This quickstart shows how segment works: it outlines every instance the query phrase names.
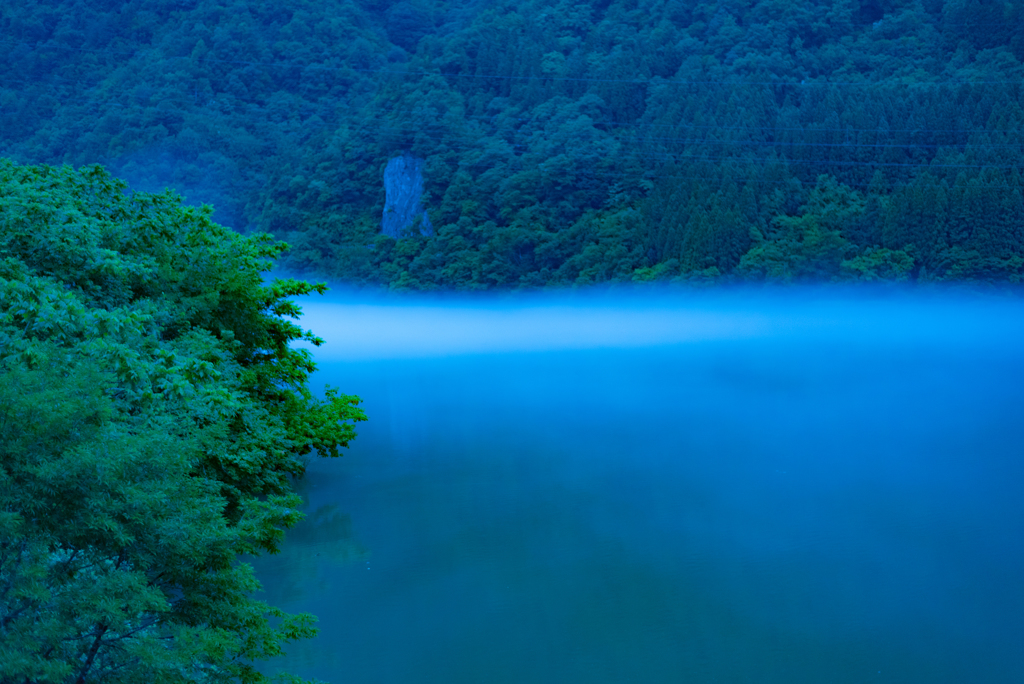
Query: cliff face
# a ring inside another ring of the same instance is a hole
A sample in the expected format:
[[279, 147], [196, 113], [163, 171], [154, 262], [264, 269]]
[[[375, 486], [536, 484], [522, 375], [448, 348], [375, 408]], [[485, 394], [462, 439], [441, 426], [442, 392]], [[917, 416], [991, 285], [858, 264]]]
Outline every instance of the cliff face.
[[395, 238], [400, 237], [420, 219], [419, 230], [422, 235], [433, 235], [433, 229], [426, 212], [422, 207], [421, 200], [423, 189], [423, 160], [409, 155], [391, 158], [384, 171], [383, 178], [386, 196], [382, 220], [382, 233]]

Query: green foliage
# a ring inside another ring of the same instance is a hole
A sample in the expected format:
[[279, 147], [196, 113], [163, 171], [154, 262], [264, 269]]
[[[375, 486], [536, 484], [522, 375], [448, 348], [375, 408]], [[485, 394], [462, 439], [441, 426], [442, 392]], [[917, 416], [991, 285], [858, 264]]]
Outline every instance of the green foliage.
[[[515, 288], [683, 277], [747, 278], [787, 259], [794, 278], [875, 276], [840, 263], [882, 250], [914, 252], [910, 279], [1017, 280], [1024, 251], [1024, 188], [1018, 162], [1024, 153], [1024, 10], [1019, 2], [887, 0], [883, 2], [816, 0], [650, 0], [591, 3], [510, 0], [468, 5], [439, 0], [401, 2], [284, 0], [274, 3], [146, 0], [125, 4], [45, 0], [5, 4], [0, 12], [9, 58], [0, 67], [0, 154], [35, 163], [105, 163], [144, 189], [179, 188], [191, 202], [214, 203], [219, 221], [244, 232], [265, 231], [294, 246], [280, 261], [290, 270], [394, 289]], [[377, 234], [384, 201], [381, 174], [389, 158], [406, 152], [424, 159], [427, 209], [437, 235], [383, 244]], [[784, 228], [823, 177], [858, 194], [864, 212], [840, 224], [817, 211], [818, 228]], [[825, 250], [822, 264], [799, 236], [819, 229], [849, 242], [848, 254]], [[790, 244], [803, 252], [771, 256]]]
[[872, 282], [884, 281], [893, 282], [901, 282], [906, 281], [911, 277], [914, 266], [914, 258], [906, 252], [901, 250], [890, 250], [886, 248], [872, 248], [852, 259], [843, 261], [841, 265], [845, 275], [856, 280]]
[[236, 560], [240, 553], [276, 552], [285, 529], [302, 517], [289, 478], [302, 475], [307, 454], [334, 456], [354, 437], [353, 422], [365, 419], [356, 399], [329, 389], [323, 400], [313, 397], [306, 381], [315, 367], [308, 352], [288, 347], [293, 340], [323, 341], [288, 320], [301, 312], [290, 298], [326, 288], [291, 279], [264, 283], [261, 276], [284, 248], [266, 236], [243, 237], [210, 221], [210, 210], [183, 207], [175, 195], [131, 192], [101, 168], [24, 167], [0, 161], [0, 682], [264, 681], [252, 663], [279, 653], [285, 642], [315, 634], [311, 615], [289, 616], [250, 597], [258, 587], [249, 566]]
[[[844, 269], [847, 257], [851, 257], [856, 248], [843, 236], [843, 229], [855, 221], [864, 212], [864, 201], [858, 194], [827, 176], [821, 176], [797, 216], [778, 215], [772, 222], [767, 239], [758, 232], [753, 235], [755, 244], [740, 260], [737, 270], [744, 278], [780, 282], [838, 280], [841, 273], [847, 277], [856, 277], [864, 272], [855, 267]], [[853, 263], [862, 264], [855, 259]]]
[[747, 278], [782, 282], [831, 280], [836, 276], [842, 263], [849, 251], [849, 245], [837, 231], [824, 228], [816, 216], [806, 214], [799, 217], [779, 217], [774, 221], [775, 235], [772, 239], [760, 242], [743, 256], [737, 270]]

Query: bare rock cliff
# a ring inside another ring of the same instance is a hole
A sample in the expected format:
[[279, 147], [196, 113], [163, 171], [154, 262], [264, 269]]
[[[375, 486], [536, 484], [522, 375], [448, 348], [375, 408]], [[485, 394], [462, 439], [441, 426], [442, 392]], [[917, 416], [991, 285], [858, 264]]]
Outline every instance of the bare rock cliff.
[[386, 197], [382, 220], [382, 233], [395, 238], [401, 237], [418, 224], [419, 233], [426, 236], [433, 234], [433, 229], [421, 202], [423, 190], [423, 160], [407, 155], [391, 158], [386, 166], [383, 176]]

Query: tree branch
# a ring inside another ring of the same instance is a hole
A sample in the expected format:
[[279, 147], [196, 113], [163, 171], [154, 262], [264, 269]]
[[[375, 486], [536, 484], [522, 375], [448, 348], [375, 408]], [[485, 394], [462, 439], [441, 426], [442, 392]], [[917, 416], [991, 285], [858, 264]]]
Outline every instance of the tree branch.
[[87, 658], [81, 669], [77, 678], [74, 684], [84, 684], [87, 675], [89, 670], [92, 666], [101, 645], [103, 634], [109, 629], [104, 625], [100, 625], [97, 636], [89, 650]]

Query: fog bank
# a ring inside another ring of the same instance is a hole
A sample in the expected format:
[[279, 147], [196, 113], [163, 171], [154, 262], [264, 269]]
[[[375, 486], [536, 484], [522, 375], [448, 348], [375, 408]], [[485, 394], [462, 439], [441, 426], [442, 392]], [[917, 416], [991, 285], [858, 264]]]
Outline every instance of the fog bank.
[[1024, 332], [1024, 303], [1016, 299], [978, 296], [898, 293], [818, 292], [810, 291], [768, 292], [734, 291], [724, 294], [629, 296], [616, 295], [564, 296], [536, 296], [512, 301], [493, 298], [433, 299], [422, 297], [403, 299], [357, 298], [349, 295], [303, 298], [301, 324], [327, 341], [316, 353], [320, 360], [344, 360], [433, 357], [472, 354], [651, 347], [721, 340], [784, 340], [797, 336], [802, 340], [840, 340], [845, 344], [955, 345], [996, 343]]

